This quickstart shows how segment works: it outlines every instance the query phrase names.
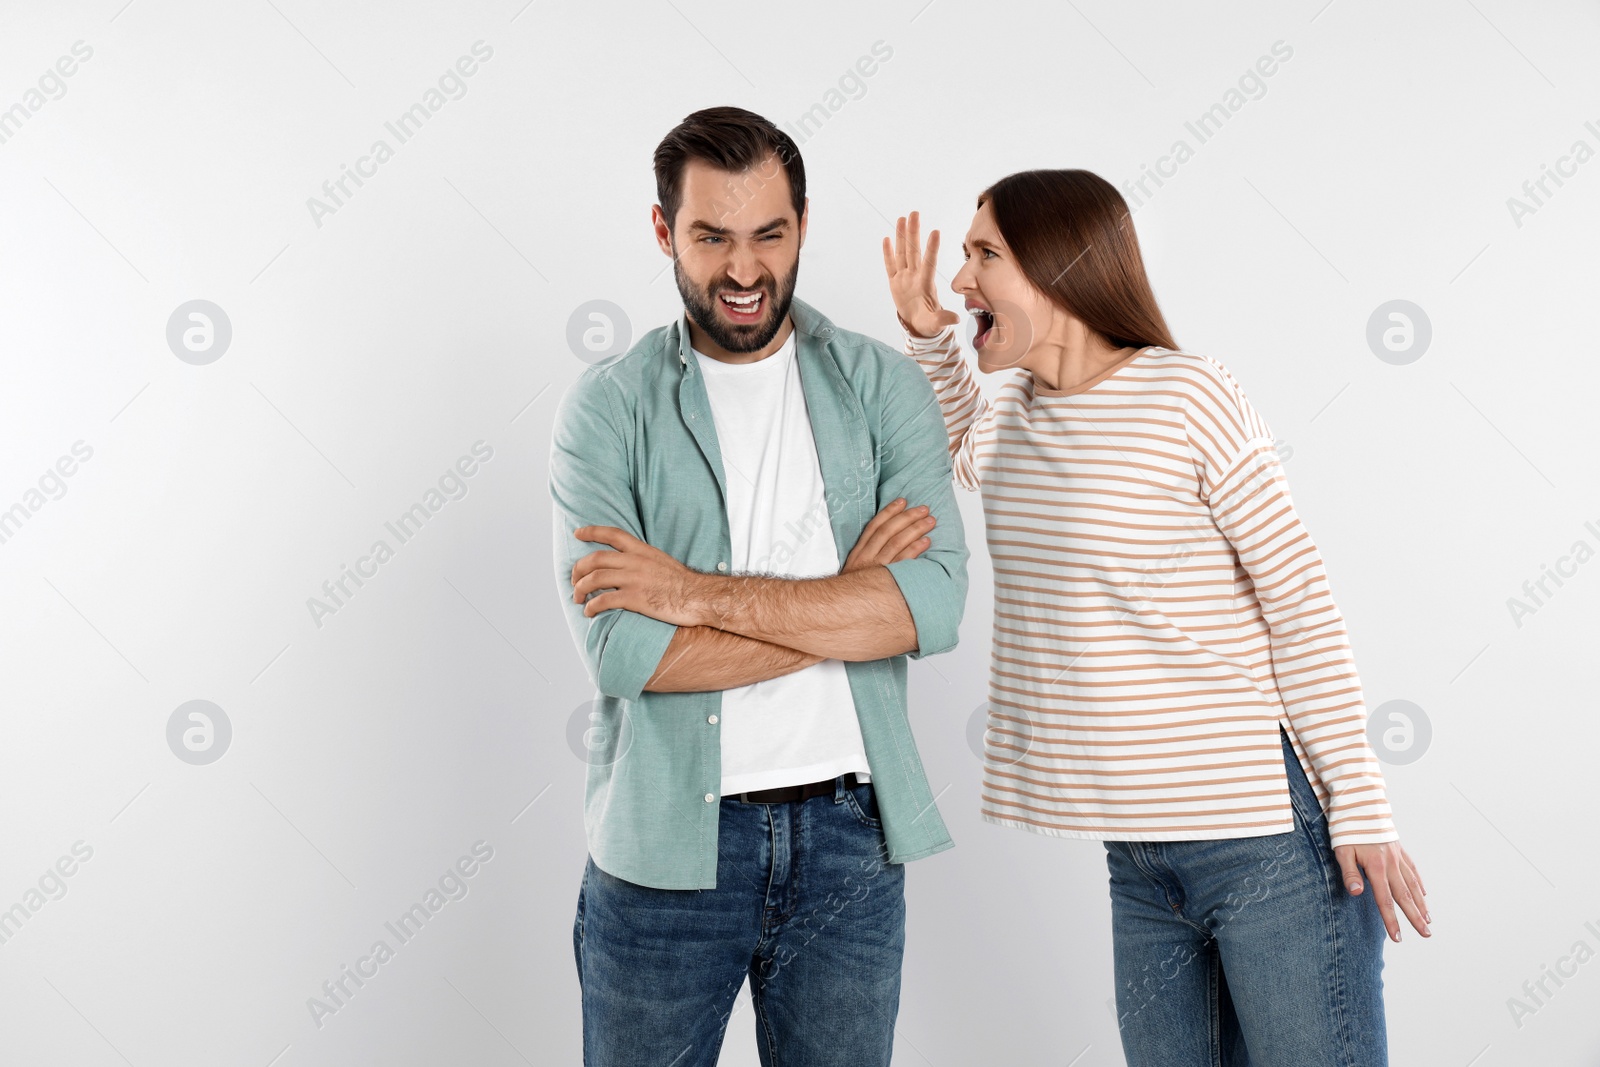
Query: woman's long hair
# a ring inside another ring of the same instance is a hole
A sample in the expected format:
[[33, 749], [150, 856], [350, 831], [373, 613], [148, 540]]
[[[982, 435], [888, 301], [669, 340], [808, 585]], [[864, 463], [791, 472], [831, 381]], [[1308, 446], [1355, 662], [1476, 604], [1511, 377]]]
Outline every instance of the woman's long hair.
[[979, 195], [978, 206], [990, 201], [998, 229], [1030, 282], [1054, 302], [1118, 348], [1156, 346], [1177, 350], [1149, 283], [1126, 202], [1111, 184], [1088, 170], [1075, 169], [1021, 171], [1002, 178]]

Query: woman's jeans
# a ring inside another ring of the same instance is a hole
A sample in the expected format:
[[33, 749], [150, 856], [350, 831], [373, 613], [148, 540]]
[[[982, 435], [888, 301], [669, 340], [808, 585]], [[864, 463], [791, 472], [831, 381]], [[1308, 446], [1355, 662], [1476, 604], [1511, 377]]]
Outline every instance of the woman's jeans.
[[760, 1062], [766, 1067], [888, 1067], [899, 1000], [904, 938], [904, 865], [889, 862], [871, 784], [846, 787], [840, 778], [829, 795], [780, 804], [745, 803], [732, 796], [721, 798], [716, 889], [670, 890], [645, 887], [614, 877], [588, 861], [578, 899], [573, 941], [582, 994], [584, 1063], [591, 1067], [710, 1067], [716, 1063], [736, 994], [749, 976]]
[[1106, 842], [1112, 904], [1116, 997], [1122, 1043], [1128, 1067], [1387, 1067], [1381, 971], [1385, 930], [1369, 886], [1358, 898], [1347, 894], [1331, 847], [1325, 817], [1285, 735], [1283, 744], [1295, 825], [1289, 834], [1201, 841]]

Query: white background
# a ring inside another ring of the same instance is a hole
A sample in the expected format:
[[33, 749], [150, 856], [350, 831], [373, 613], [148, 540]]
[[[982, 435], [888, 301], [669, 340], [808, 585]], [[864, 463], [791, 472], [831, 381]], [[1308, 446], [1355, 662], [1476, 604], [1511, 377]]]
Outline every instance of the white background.
[[[877, 246], [895, 216], [915, 207], [947, 233], [946, 277], [979, 189], [1018, 168], [1088, 167], [1121, 186], [1185, 138], [1196, 152], [1134, 215], [1158, 295], [1180, 345], [1224, 360], [1289, 449], [1288, 476], [1349, 625], [1370, 708], [1409, 699], [1432, 723], [1421, 757], [1385, 769], [1401, 830], [1427, 881], [1436, 934], [1389, 947], [1385, 978], [1394, 1064], [1593, 1065], [1600, 1052], [1600, 961], [1587, 961], [1517, 1026], [1507, 1002], [1582, 941], [1600, 952], [1595, 805], [1598, 561], [1583, 564], [1518, 624], [1506, 603], [1582, 540], [1600, 549], [1594, 309], [1600, 160], [1585, 163], [1518, 225], [1506, 202], [1583, 141], [1600, 150], [1595, 4], [1491, 1], [1179, 4], [894, 2], [773, 6], [658, 0], [618, 4], [120, 0], [21, 5], [0, 7], [0, 108], [11, 108], [80, 39], [94, 54], [0, 146], [0, 510], [18, 504], [80, 439], [93, 455], [1, 545], [0, 910], [18, 903], [78, 840], [94, 853], [0, 948], [0, 1063], [85, 1065], [573, 1064], [579, 1061], [579, 1004], [570, 930], [582, 864], [582, 762], [568, 731], [593, 693], [553, 589], [546, 468], [554, 402], [587, 364], [566, 343], [568, 316], [590, 299], [622, 307], [634, 338], [678, 314], [679, 296], [648, 228], [653, 147], [690, 110], [734, 102], [789, 124], [820, 102], [828, 118], [803, 141], [812, 210], [798, 293], [841, 325], [899, 343]], [[908, 868], [909, 928], [896, 1064], [1118, 1065], [1103, 848], [980, 824], [968, 721], [987, 696], [990, 579], [978, 496], [961, 493], [973, 574], [961, 645], [912, 667], [912, 712], [931, 781], [958, 847]], [[478, 840], [495, 851], [453, 902], [319, 1028], [306, 1004]], [[193, 298], [216, 302], [232, 322], [232, 345], [204, 367], [178, 360], [165, 338], [169, 315]], [[168, 748], [167, 720], [190, 699], [215, 701], [234, 730], [223, 758], [195, 767]], [[1394, 298], [1425, 309], [1432, 345], [1407, 366], [1380, 361], [1365, 341], [1368, 316]], [[407, 144], [384, 129], [480, 39], [494, 54]], [[406, 545], [384, 531], [481, 439], [494, 454]], [[1205, 145], [1184, 129], [1281, 40], [1294, 53]], [[396, 154], [318, 226], [306, 202], [382, 136]], [[319, 627], [306, 603], [382, 537], [396, 554]], [[878, 40], [893, 53], [854, 94], [826, 95]], [[757, 1063], [745, 994], [721, 1062]]]

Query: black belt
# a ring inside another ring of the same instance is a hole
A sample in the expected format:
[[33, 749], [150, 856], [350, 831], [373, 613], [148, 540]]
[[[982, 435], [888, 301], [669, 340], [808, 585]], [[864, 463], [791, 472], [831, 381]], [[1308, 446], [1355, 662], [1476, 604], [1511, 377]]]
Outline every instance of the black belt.
[[[835, 791], [837, 777], [809, 783], [739, 793], [734, 795], [741, 801], [748, 803], [773, 804], [794, 801], [803, 801], [812, 797], [826, 795], [831, 796]], [[857, 780], [854, 772], [847, 772], [843, 777], [846, 788], [852, 788], [861, 783]]]

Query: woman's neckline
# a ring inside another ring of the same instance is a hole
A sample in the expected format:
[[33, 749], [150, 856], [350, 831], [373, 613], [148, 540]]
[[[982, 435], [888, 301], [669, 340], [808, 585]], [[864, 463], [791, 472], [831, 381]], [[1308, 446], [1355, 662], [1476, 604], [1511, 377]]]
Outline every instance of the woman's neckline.
[[1110, 365], [1097, 375], [1068, 389], [1052, 389], [1041, 386], [1036, 378], [1029, 372], [1035, 396], [1062, 397], [1078, 395], [1089, 390], [1115, 376], [1134, 362], [1145, 353], [1155, 350], [1160, 346], [1143, 346], [1117, 362]]

